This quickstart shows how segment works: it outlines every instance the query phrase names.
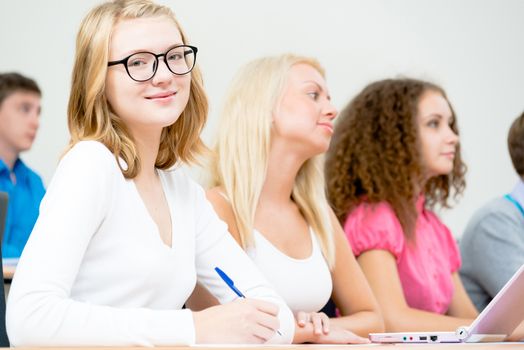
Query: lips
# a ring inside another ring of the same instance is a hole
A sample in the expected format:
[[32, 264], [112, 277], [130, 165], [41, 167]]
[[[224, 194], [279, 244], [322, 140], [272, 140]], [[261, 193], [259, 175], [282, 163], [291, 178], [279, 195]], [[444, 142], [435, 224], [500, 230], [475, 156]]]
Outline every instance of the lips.
[[334, 128], [333, 129], [333, 124], [329, 122], [321, 122], [317, 123], [317, 124], [324, 127], [328, 129], [332, 132], [333, 132]]
[[147, 96], [146, 95], [146, 99], [153, 100], [165, 99], [170, 97], [176, 95], [176, 91], [164, 91], [166, 92], [161, 92], [153, 95]]

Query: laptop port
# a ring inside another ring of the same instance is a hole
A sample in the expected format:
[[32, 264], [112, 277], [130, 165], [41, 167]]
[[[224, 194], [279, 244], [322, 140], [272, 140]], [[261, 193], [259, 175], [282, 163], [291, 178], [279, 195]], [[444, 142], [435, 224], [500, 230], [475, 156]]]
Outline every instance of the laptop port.
[[438, 340], [438, 336], [436, 335], [431, 335], [430, 338], [430, 340], [434, 342]]
[[419, 336], [419, 340], [425, 340], [423, 341], [427, 340], [427, 336]]

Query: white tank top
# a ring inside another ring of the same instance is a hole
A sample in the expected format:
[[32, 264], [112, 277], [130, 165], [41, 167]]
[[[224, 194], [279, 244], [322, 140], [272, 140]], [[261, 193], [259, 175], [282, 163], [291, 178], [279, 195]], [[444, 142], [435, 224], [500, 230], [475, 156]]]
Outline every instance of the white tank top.
[[316, 236], [311, 229], [309, 230], [312, 243], [312, 253], [307, 259], [295, 259], [288, 256], [279, 250], [258, 231], [254, 229], [254, 237], [255, 247], [249, 248], [247, 253], [279, 294], [283, 298], [294, 313], [299, 311], [312, 312], [317, 312], [326, 304], [332, 293], [332, 282], [330, 270], [322, 254], [319, 243]]

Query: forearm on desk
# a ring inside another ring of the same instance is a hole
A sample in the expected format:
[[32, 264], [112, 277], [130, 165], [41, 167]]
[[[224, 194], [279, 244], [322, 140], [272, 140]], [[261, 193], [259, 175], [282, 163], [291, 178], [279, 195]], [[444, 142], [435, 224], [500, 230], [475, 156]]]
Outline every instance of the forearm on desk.
[[[331, 331], [335, 329], [343, 329], [362, 337], [367, 338], [369, 333], [374, 332], [380, 332], [384, 331], [384, 327], [382, 319], [376, 312], [366, 311], [362, 311], [349, 316], [329, 319], [329, 330]], [[309, 322], [302, 326], [295, 324], [295, 335], [293, 341], [294, 344], [307, 343], [313, 343], [318, 342], [320, 335], [314, 333], [313, 323]]]
[[524, 341], [524, 322], [523, 320], [520, 324], [506, 340], [507, 341], [514, 341], [512, 342], [519, 341]]
[[465, 326], [469, 326], [473, 321], [473, 319], [465, 318], [459, 318], [425, 311], [407, 307], [399, 309], [384, 311], [384, 319], [387, 332], [414, 331], [455, 331], [458, 327]]
[[351, 315], [334, 318], [330, 318], [330, 325], [345, 329], [350, 331], [360, 336], [368, 338], [369, 333], [378, 332], [383, 332], [385, 328], [382, 318], [377, 312], [371, 311], [361, 311]]
[[293, 340], [293, 344], [297, 344], [308, 343], [312, 342], [314, 337], [314, 329], [313, 324], [309, 322], [305, 325], [303, 326], [299, 326], [297, 322], [295, 320], [295, 331]]

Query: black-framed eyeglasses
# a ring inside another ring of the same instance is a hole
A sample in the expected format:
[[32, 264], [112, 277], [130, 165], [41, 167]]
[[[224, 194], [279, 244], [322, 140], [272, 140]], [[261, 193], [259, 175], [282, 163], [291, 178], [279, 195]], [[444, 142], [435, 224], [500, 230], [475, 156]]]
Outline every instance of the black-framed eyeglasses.
[[144, 82], [153, 78], [157, 71], [160, 57], [163, 57], [165, 64], [172, 73], [176, 75], [185, 75], [192, 71], [196, 61], [197, 47], [188, 45], [178, 45], [171, 48], [166, 52], [161, 54], [155, 54], [147, 51], [135, 53], [121, 60], [108, 62], [108, 67], [120, 64], [124, 65], [129, 76], [133, 80], [139, 82]]

